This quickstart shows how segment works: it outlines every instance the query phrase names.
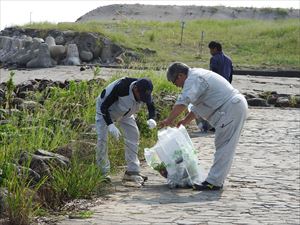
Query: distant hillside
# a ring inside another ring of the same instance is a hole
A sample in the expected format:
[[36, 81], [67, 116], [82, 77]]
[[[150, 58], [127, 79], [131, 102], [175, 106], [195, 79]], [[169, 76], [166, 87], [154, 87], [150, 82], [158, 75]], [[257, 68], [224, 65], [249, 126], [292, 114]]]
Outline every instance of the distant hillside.
[[134, 4], [130, 5], [126, 4], [116, 4], [96, 8], [77, 19], [76, 22], [84, 22], [94, 20], [108, 21], [109, 20], [121, 20], [128, 19], [133, 20], [156, 21], [168, 21], [204, 19], [256, 19], [271, 20], [276, 19], [299, 18], [299, 10], [294, 9], [272, 8], [244, 8], [242, 7], [236, 8], [220, 6], [214, 6], [210, 7], [206, 6], [186, 6], [164, 5], [150, 5]]

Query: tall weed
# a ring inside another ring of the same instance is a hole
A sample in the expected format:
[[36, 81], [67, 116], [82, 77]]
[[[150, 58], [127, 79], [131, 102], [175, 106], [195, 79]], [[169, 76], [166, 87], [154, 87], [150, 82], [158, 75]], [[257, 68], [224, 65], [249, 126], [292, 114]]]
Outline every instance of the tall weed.
[[78, 159], [73, 159], [69, 168], [56, 168], [53, 173], [53, 179], [50, 185], [60, 198], [65, 200], [69, 199], [80, 198], [90, 198], [96, 189], [100, 185], [103, 180], [100, 169], [93, 163], [89, 164], [85, 164], [81, 163]]
[[40, 206], [38, 202], [35, 198], [37, 197], [37, 192], [39, 189], [45, 182], [47, 178], [44, 178], [32, 187], [32, 182], [26, 173], [24, 178], [24, 176], [20, 176], [14, 166], [11, 166], [6, 168], [7, 175], [4, 183], [6, 187], [8, 192], [6, 200], [8, 207], [8, 212], [10, 224], [15, 225], [27, 225], [31, 224], [31, 219], [35, 214], [38, 210]]

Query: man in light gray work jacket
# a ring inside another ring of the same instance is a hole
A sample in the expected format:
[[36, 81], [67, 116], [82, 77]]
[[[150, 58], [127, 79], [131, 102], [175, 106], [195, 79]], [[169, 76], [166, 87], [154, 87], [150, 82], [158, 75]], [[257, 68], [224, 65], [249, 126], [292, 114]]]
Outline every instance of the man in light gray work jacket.
[[218, 190], [222, 189], [225, 179], [228, 174], [232, 164], [235, 151], [244, 123], [247, 117], [248, 106], [245, 98], [225, 79], [211, 71], [199, 68], [191, 68], [182, 63], [178, 62], [170, 65], [167, 72], [167, 79], [175, 85], [184, 89], [178, 98], [169, 116], [159, 124], [161, 127], [171, 125], [177, 116], [181, 114], [186, 109], [189, 104], [192, 104], [191, 110], [184, 119], [178, 122], [177, 126], [181, 125], [186, 125], [194, 119], [198, 117], [204, 118], [216, 129], [215, 134], [215, 145], [216, 151], [214, 155], [214, 160], [207, 177], [205, 181], [200, 184], [196, 184], [192, 187], [196, 190]]
[[110, 181], [109, 173], [110, 169], [110, 162], [108, 157], [107, 140], [108, 132], [110, 132], [117, 141], [121, 135], [121, 133], [115, 125], [117, 121], [123, 130], [123, 134], [125, 139], [125, 159], [127, 163], [127, 169], [124, 175], [123, 181], [130, 181], [134, 182], [140, 187], [148, 178], [140, 174], [140, 164], [138, 156], [139, 131], [135, 119], [134, 114], [137, 113], [142, 103], [147, 105], [149, 116], [147, 123], [150, 129], [156, 127], [156, 123], [154, 119], [155, 115], [155, 109], [151, 95], [153, 88], [151, 80], [144, 78], [139, 78], [141, 79], [125, 77], [117, 80], [108, 85], [97, 98], [96, 103], [96, 126], [98, 138], [97, 140], [96, 161], [107, 181]]

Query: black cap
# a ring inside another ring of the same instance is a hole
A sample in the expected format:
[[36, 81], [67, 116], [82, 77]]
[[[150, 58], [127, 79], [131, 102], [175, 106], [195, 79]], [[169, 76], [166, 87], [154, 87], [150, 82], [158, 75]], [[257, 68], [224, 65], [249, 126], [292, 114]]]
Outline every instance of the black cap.
[[153, 101], [152, 100], [151, 94], [153, 89], [153, 85], [150, 79], [146, 78], [141, 78], [137, 80], [135, 84], [139, 92], [140, 98], [141, 101], [145, 103], [149, 104]]

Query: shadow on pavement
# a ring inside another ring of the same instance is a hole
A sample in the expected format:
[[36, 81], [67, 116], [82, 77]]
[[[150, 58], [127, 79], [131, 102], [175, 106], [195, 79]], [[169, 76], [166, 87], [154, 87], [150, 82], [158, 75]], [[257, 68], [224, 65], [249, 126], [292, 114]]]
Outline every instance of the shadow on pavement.
[[147, 205], [149, 204], [153, 205], [158, 204], [166, 204], [183, 203], [200, 202], [198, 203], [205, 202], [218, 201], [221, 197], [223, 191], [203, 191], [201, 192], [192, 190], [191, 188], [174, 189], [170, 189], [166, 184], [148, 184], [134, 192], [130, 193], [131, 197], [130, 199], [126, 199], [126, 203], [132, 203], [137, 202], [142, 203]]

